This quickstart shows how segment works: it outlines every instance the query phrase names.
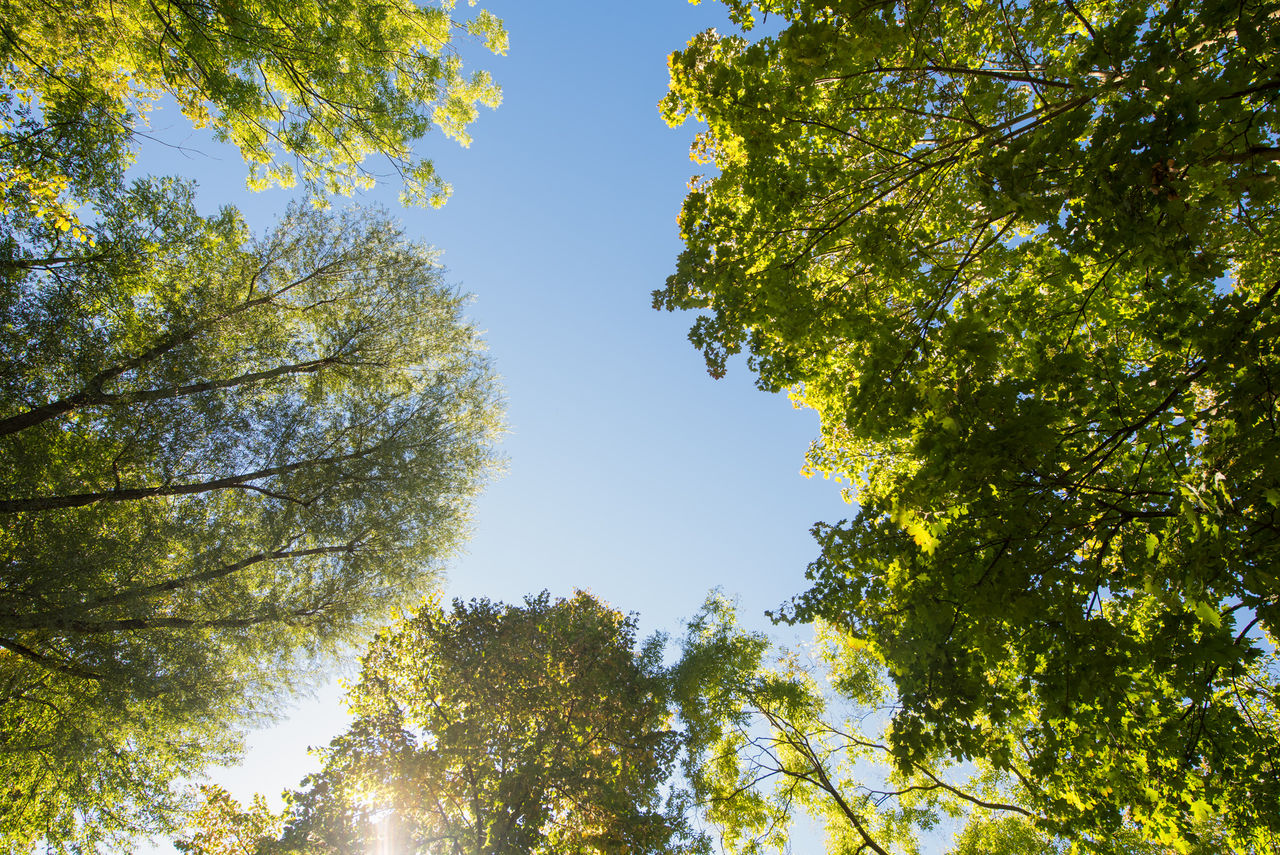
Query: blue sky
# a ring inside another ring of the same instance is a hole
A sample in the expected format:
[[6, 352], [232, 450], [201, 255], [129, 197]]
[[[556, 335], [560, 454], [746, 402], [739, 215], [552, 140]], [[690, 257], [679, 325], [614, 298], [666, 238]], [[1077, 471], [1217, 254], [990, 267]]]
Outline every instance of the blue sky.
[[[693, 128], [668, 129], [655, 109], [667, 83], [666, 56], [709, 25], [727, 28], [719, 5], [662, 0], [633, 4], [548, 0], [536, 4], [499, 0], [481, 4], [505, 20], [512, 43], [507, 57], [473, 56], [473, 66], [489, 68], [505, 91], [501, 108], [482, 113], [466, 150], [437, 135], [419, 145], [455, 190], [443, 209], [398, 211], [410, 234], [440, 248], [452, 282], [476, 296], [469, 313], [484, 333], [508, 399], [507, 471], [478, 502], [469, 552], [449, 567], [448, 595], [513, 600], [545, 588], [560, 596], [582, 587], [639, 618], [642, 632], [678, 632], [713, 586], [740, 597], [743, 617], [764, 627], [763, 612], [804, 589], [804, 567], [817, 553], [807, 529], [815, 522], [850, 515], [835, 484], [800, 477], [805, 449], [818, 430], [814, 414], [793, 409], [786, 397], [758, 392], [741, 361], [721, 380], [712, 380], [685, 335], [693, 317], [652, 311], [649, 292], [662, 286], [680, 249], [676, 218], [689, 176], [701, 169], [686, 157]], [[204, 209], [236, 203], [260, 231], [298, 194], [288, 191], [248, 194], [239, 157], [192, 131], [181, 118], [159, 114], [153, 135], [176, 148], [148, 144], [137, 169], [197, 177]], [[305, 747], [325, 742], [344, 726], [336, 687], [294, 705], [288, 720], [251, 738], [245, 765], [212, 776], [244, 799], [257, 790], [272, 798], [312, 768]], [[395, 209], [396, 186], [389, 184], [370, 198]]]

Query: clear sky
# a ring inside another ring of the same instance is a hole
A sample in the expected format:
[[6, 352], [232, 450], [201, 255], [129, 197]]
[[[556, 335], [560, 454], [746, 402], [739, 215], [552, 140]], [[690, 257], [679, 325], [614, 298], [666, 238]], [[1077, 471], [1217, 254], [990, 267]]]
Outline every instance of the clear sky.
[[[409, 233], [441, 249], [451, 282], [476, 296], [469, 313], [484, 333], [509, 402], [508, 473], [491, 484], [477, 506], [469, 553], [450, 565], [449, 595], [514, 600], [545, 588], [559, 596], [584, 587], [624, 611], [638, 612], [642, 632], [678, 632], [715, 585], [740, 597], [744, 619], [764, 627], [763, 612], [804, 589], [803, 569], [818, 552], [807, 531], [814, 522], [849, 516], [836, 485], [799, 476], [807, 443], [817, 434], [816, 416], [793, 409], [786, 397], [758, 392], [741, 360], [723, 380], [712, 380], [685, 334], [694, 317], [651, 310], [650, 292], [662, 286], [680, 249], [676, 218], [689, 176], [701, 169], [686, 157], [693, 128], [669, 129], [656, 111], [667, 82], [666, 56], [707, 26], [727, 27], [719, 6], [664, 0], [639, 3], [495, 0], [481, 4], [505, 20], [512, 44], [506, 58], [474, 54], [471, 66], [489, 68], [505, 91], [501, 108], [481, 113], [468, 150], [436, 135], [419, 144], [455, 191], [443, 209], [399, 211]], [[234, 203], [263, 231], [296, 192], [247, 193], [240, 157], [190, 130], [181, 118], [160, 114], [153, 135], [182, 149], [148, 144], [137, 170], [197, 177], [203, 209]], [[273, 798], [313, 767], [305, 748], [329, 741], [345, 724], [333, 686], [294, 706], [288, 719], [252, 737], [244, 766], [212, 776], [243, 799], [258, 791]], [[394, 208], [396, 186], [372, 196]]]

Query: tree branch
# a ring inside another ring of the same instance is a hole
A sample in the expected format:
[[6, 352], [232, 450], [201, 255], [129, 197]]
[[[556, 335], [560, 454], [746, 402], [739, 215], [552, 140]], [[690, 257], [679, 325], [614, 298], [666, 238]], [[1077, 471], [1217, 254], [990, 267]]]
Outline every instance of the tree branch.
[[45, 668], [85, 679], [102, 682], [102, 676], [88, 669], [73, 663], [61, 662], [31, 649], [20, 643], [10, 639], [0, 637], [0, 647], [8, 650], [34, 662]]
[[330, 465], [360, 458], [379, 450], [386, 442], [374, 446], [339, 455], [307, 460], [206, 481], [175, 485], [119, 489], [69, 495], [0, 500], [0, 513], [39, 512], [49, 510], [78, 507], [104, 502], [119, 502], [167, 496], [190, 495], [224, 489], [243, 489], [254, 481], [316, 466]]

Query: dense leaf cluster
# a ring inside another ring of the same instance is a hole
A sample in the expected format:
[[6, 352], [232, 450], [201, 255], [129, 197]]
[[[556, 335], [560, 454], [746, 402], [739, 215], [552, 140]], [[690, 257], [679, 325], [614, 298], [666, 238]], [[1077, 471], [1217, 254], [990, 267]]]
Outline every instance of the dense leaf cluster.
[[112, 828], [152, 827], [156, 806], [171, 803], [168, 783], [229, 749], [237, 724], [269, 712], [271, 699], [305, 672], [305, 660], [351, 637], [368, 617], [416, 597], [464, 533], [470, 499], [492, 465], [497, 406], [493, 382], [474, 330], [461, 319], [462, 298], [442, 283], [431, 254], [376, 214], [327, 215], [308, 208], [292, 210], [265, 240], [252, 239], [233, 210], [208, 219], [195, 214], [189, 186], [159, 180], [135, 185], [106, 200], [91, 248], [50, 229], [4, 268], [0, 431], [0, 765], [0, 830], [10, 839], [108, 834]]
[[261, 807], [228, 806], [225, 792], [211, 790], [193, 831], [179, 846], [194, 855], [212, 855], [248, 833], [248, 851], [353, 854], [374, 851], [435, 852], [465, 855], [669, 853], [695, 844], [678, 805], [663, 796], [680, 741], [671, 727], [660, 637], [637, 648], [635, 622], [585, 593], [553, 601], [545, 592], [518, 605], [456, 600], [448, 611], [435, 602], [374, 639], [347, 699], [355, 720], [320, 753], [325, 765], [293, 796], [287, 829], [276, 838]]
[[822, 415], [822, 435], [809, 454], [811, 469], [847, 481], [860, 509], [853, 522], [816, 527], [823, 555], [809, 570], [814, 586], [783, 612], [791, 620], [827, 619], [867, 641], [885, 660], [900, 697], [891, 743], [900, 765], [940, 749], [1025, 775], [1030, 801], [1058, 831], [1102, 835], [1133, 823], [1172, 843], [1193, 838], [1196, 819], [1221, 810], [1242, 841], [1280, 830], [1274, 643], [1280, 612], [1280, 436], [1277, 432], [1280, 264], [1275, 189], [1280, 157], [1280, 34], [1275, 3], [955, 2], [728, 1], [729, 13], [748, 30], [762, 13], [785, 19], [776, 36], [700, 34], [672, 58], [666, 118], [707, 122], [693, 153], [719, 170], [694, 184], [680, 218], [686, 246], [657, 306], [704, 311], [690, 335], [718, 376], [730, 355], [745, 349], [764, 389], [784, 389]]
[[[434, 127], [465, 145], [479, 106], [497, 106], [501, 92], [486, 72], [463, 73], [459, 42], [475, 40], [497, 54], [506, 51], [507, 38], [501, 22], [486, 10], [460, 18], [453, 0], [423, 6], [404, 0], [368, 4], [338, 0], [254, 0], [85, 3], [4, 0], [0, 12], [0, 200], [67, 226], [76, 208], [64, 196], [85, 178], [82, 161], [106, 149], [118, 155], [128, 147], [140, 121], [160, 97], [169, 98], [196, 127], [211, 127], [219, 139], [237, 146], [250, 168], [250, 186], [291, 185], [301, 179], [315, 199], [372, 185], [374, 176], [364, 164], [371, 155], [386, 158], [402, 182], [404, 199], [440, 205], [449, 191], [428, 160], [413, 152], [413, 145]], [[50, 140], [75, 136], [80, 153], [70, 160], [45, 157]]]

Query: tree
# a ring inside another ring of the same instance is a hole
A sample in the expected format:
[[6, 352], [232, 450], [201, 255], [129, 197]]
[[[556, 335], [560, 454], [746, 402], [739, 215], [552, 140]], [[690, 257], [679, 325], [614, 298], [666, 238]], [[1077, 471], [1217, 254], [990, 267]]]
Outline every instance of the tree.
[[189, 818], [189, 835], [174, 842], [178, 851], [192, 855], [256, 855], [260, 847], [271, 844], [283, 832], [283, 817], [272, 812], [261, 795], [256, 795], [246, 810], [224, 788], [217, 786], [202, 786], [202, 802]]
[[316, 198], [373, 184], [373, 174], [363, 164], [370, 155], [384, 156], [403, 181], [405, 198], [439, 205], [449, 192], [428, 161], [413, 154], [412, 145], [434, 127], [465, 145], [479, 105], [496, 106], [501, 94], [486, 72], [463, 75], [457, 35], [474, 38], [496, 54], [505, 52], [507, 41], [501, 22], [485, 10], [465, 19], [457, 15], [454, 0], [423, 7], [409, 0], [391, 0], [374, 5], [334, 0], [269, 0], [253, 3], [176, 0], [162, 4], [131, 0], [104, 5], [7, 0], [0, 16], [0, 163], [5, 167], [0, 199], [12, 207], [29, 207], [56, 222], [72, 219], [77, 200], [66, 196], [83, 176], [71, 165], [44, 156], [51, 140], [79, 135], [80, 153], [111, 148], [120, 156], [141, 117], [161, 95], [170, 98], [197, 127], [210, 126], [219, 138], [238, 147], [250, 168], [250, 186], [291, 185], [300, 178]]
[[816, 657], [775, 648], [764, 634], [746, 632], [738, 626], [735, 606], [720, 595], [712, 595], [688, 626], [681, 658], [672, 671], [676, 704], [686, 735], [685, 773], [702, 814], [718, 832], [724, 851], [746, 855], [786, 850], [795, 814], [803, 811], [822, 824], [827, 834], [827, 851], [834, 853], [917, 853], [921, 839], [945, 817], [966, 817], [971, 831], [1011, 818], [1033, 829], [1036, 816], [1017, 803], [1019, 786], [989, 768], [964, 771], [943, 757], [921, 758], [896, 773], [889, 764], [890, 750], [875, 729], [883, 727], [892, 693], [882, 666], [869, 650], [830, 626], [819, 627]]
[[392, 837], [395, 851], [466, 853], [634, 853], [675, 851], [684, 825], [678, 810], [664, 808], [661, 796], [676, 755], [679, 737], [669, 728], [660, 637], [636, 650], [635, 622], [584, 593], [553, 601], [546, 592], [518, 606], [455, 600], [451, 612], [432, 602], [403, 624], [379, 634], [362, 661], [361, 675], [347, 699], [355, 718], [349, 729], [321, 752], [324, 766], [295, 797], [291, 823], [281, 841], [284, 851], [363, 853], [377, 836]]
[[240, 729], [270, 713], [275, 696], [305, 677], [307, 662], [356, 638], [397, 605], [416, 601], [465, 532], [471, 498], [493, 467], [500, 406], [475, 330], [460, 317], [463, 298], [444, 285], [432, 252], [410, 241], [380, 212], [334, 215], [294, 208], [265, 239], [253, 240], [232, 208], [208, 218], [195, 213], [190, 185], [148, 180], [104, 197], [91, 245], [42, 226], [9, 240], [0, 275], [0, 567], [0, 841], [21, 852], [40, 839], [56, 850], [168, 829], [177, 798], [169, 785], [233, 751]]
[[725, 2], [747, 33], [760, 13], [784, 18], [776, 37], [700, 34], [672, 58], [665, 117], [708, 122], [693, 151], [720, 171], [692, 188], [680, 219], [686, 246], [656, 305], [705, 311], [690, 335], [718, 376], [730, 355], [745, 349], [764, 389], [788, 390], [823, 419], [808, 468], [847, 481], [860, 506], [854, 521], [815, 528], [823, 553], [809, 571], [814, 586], [781, 613], [790, 620], [827, 619], [867, 641], [885, 660], [900, 699], [890, 742], [900, 765], [940, 749], [1008, 769], [1023, 745], [1030, 749], [1031, 804], [1068, 836], [1116, 829], [1132, 817], [1158, 839], [1187, 841], [1198, 819], [1221, 807], [1239, 841], [1280, 830], [1274, 643], [1280, 611], [1280, 464], [1276, 419], [1279, 270], [1275, 183], [1280, 164], [1276, 67], [1280, 38], [1271, 3], [852, 2]]
[[[827, 852], [847, 855], [932, 852], [950, 835], [943, 822], [958, 828], [946, 851], [955, 855], [1064, 855], [1069, 852], [1112, 853], [1116, 855], [1173, 855], [1173, 851], [1207, 853], [1229, 851], [1217, 822], [1207, 818], [1197, 826], [1200, 845], [1179, 851], [1150, 840], [1131, 822], [1103, 837], [1086, 835], [1069, 840], [1054, 835], [1046, 818], [1025, 807], [1031, 783], [1016, 767], [1028, 759], [1024, 751], [1009, 774], [981, 761], [959, 764], [943, 752], [894, 767], [885, 729], [893, 703], [892, 684], [874, 651], [834, 626], [819, 624], [813, 653], [777, 649], [764, 634], [746, 632], [738, 625], [734, 605], [714, 594], [689, 624], [681, 658], [673, 670], [674, 698], [686, 735], [685, 774], [701, 814], [718, 831], [723, 851], [744, 855], [787, 850], [792, 824], [801, 811], [825, 827]], [[1275, 841], [1248, 852], [1275, 853]]]

